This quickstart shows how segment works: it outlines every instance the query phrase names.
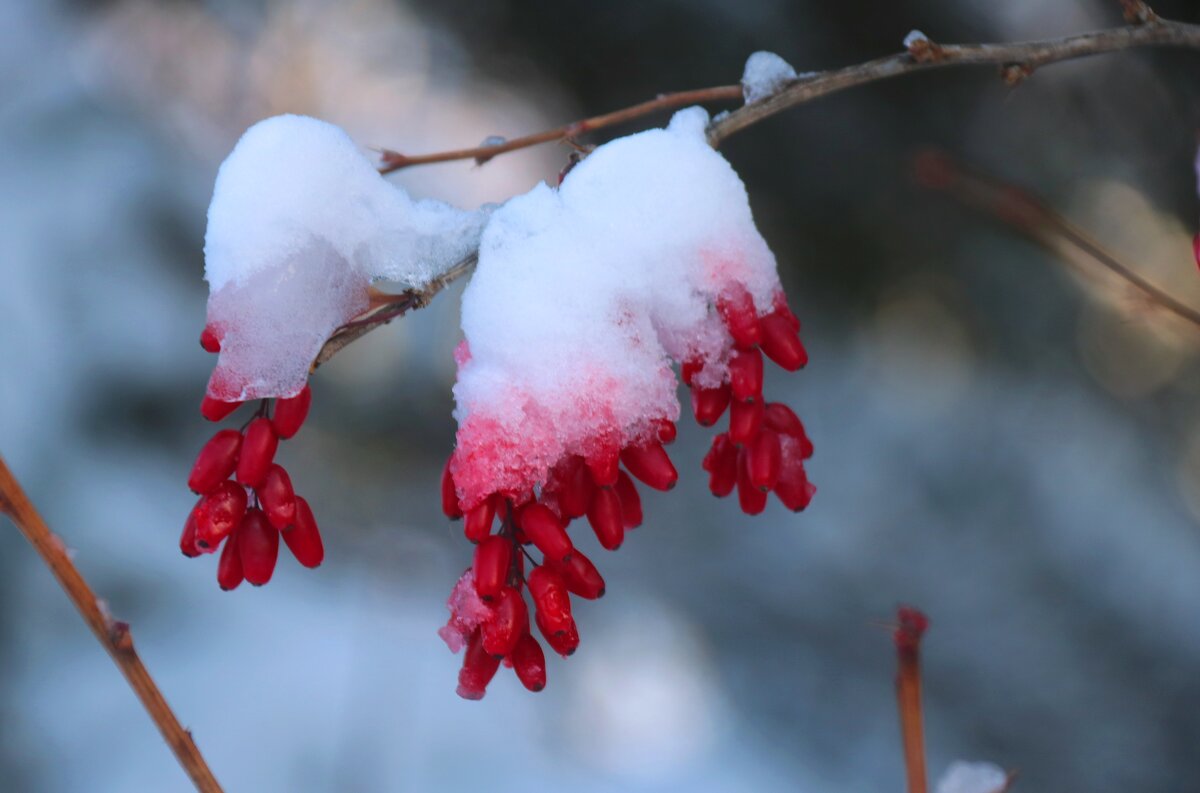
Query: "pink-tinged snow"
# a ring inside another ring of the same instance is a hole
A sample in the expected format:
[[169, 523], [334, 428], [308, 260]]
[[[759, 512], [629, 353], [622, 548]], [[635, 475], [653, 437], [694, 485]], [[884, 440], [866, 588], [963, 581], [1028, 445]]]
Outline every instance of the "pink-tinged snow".
[[492, 617], [492, 609], [479, 597], [474, 584], [473, 570], [468, 568], [459, 579], [447, 601], [446, 606], [451, 615], [447, 623], [437, 632], [452, 652], [457, 653], [465, 647], [475, 629]]
[[599, 147], [570, 172], [558, 190], [543, 184], [494, 212], [483, 235], [477, 271], [463, 296], [462, 324], [470, 354], [460, 355], [456, 394], [459, 429], [452, 471], [464, 507], [468, 509], [494, 491], [521, 495], [544, 483], [549, 469], [567, 454], [591, 456], [634, 443], [648, 436], [656, 419], [676, 420], [680, 412], [671, 364], [693, 359], [706, 363], [699, 384], [716, 385], [727, 379], [731, 341], [714, 308], [719, 295], [741, 286], [750, 293], [760, 314], [769, 311], [779, 284], [774, 257], [754, 225], [743, 184], [726, 160], [708, 146], [703, 133], [707, 117], [699, 108], [678, 113], [667, 129], [642, 132]]
[[436, 201], [414, 201], [400, 188], [388, 183], [347, 135], [335, 125], [311, 118], [286, 114], [265, 120], [249, 128], [219, 170], [209, 211], [205, 245], [205, 274], [210, 286], [208, 321], [221, 341], [221, 356], [209, 384], [208, 396], [229, 401], [295, 394], [303, 387], [311, 361], [334, 330], [367, 308], [367, 288], [372, 280], [384, 279], [419, 288], [475, 248], [487, 213], [467, 212]]

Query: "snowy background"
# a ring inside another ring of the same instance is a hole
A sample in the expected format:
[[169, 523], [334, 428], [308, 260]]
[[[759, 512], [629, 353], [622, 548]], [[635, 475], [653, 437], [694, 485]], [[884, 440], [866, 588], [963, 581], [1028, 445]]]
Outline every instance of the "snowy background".
[[[933, 620], [925, 661], [928, 737], [934, 773], [961, 757], [1021, 769], [1020, 790], [1200, 790], [1200, 372], [1195, 334], [1156, 321], [990, 221], [911, 184], [912, 153], [931, 144], [1034, 190], [1182, 298], [1200, 302], [1189, 242], [1200, 212], [1192, 169], [1200, 94], [1196, 53], [1138, 53], [1049, 68], [1011, 92], [988, 70], [938, 73], [860, 89], [795, 110], [734, 138], [724, 151], [747, 184], [760, 229], [775, 249], [813, 361], [798, 377], [772, 372], [767, 389], [799, 407], [816, 445], [814, 506], [798, 517], [773, 506], [756, 519], [708, 495], [699, 463], [708, 434], [688, 425], [674, 449], [684, 480], [670, 496], [646, 496], [646, 525], [602, 563], [610, 594], [579, 609], [582, 649], [568, 663], [551, 659], [548, 690], [531, 696], [504, 669], [481, 704], [454, 696], [457, 661], [436, 637], [446, 594], [470, 556], [466, 542], [438, 514], [438, 476], [453, 437], [450, 400], [458, 293], [346, 350], [315, 379], [313, 416], [280, 456], [314, 506], [327, 539], [328, 561], [315, 573], [284, 560], [269, 587], [219, 592], [212, 559], [186, 561], [176, 549], [192, 456], [212, 429], [195, 413], [212, 361], [195, 342], [204, 317], [201, 240], [216, 167], [249, 123], [288, 110], [331, 119], [361, 142], [414, 153], [524, 133], [680, 89], [736, 82], [748, 53], [769, 48], [803, 72], [891, 53], [914, 26], [936, 40], [1034, 38], [1117, 23], [1115, 2], [694, 3], [424, 2], [48, 2], [0, 1], [0, 450], [116, 615], [131, 622], [142, 656], [229, 791], [529, 790], [895, 791], [903, 785], [888, 634], [876, 625], [901, 601], [921, 605]], [[18, 791], [184, 791], [189, 785], [144, 712], [29, 547], [6, 525], [0, 537], [0, 789]], [[552, 145], [490, 162], [412, 168], [396, 178], [415, 194], [473, 206], [521, 192], [560, 170], [566, 150]], [[1181, 2], [1157, 4], [1164, 16], [1189, 13]]]

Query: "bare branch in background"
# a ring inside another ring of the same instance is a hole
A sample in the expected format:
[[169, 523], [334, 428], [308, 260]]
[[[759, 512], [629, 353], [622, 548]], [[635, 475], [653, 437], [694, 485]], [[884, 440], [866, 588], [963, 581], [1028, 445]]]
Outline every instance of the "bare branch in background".
[[189, 731], [182, 727], [135, 650], [129, 624], [112, 619], [70, 557], [62, 540], [52, 533], [2, 458], [0, 456], [0, 511], [7, 515], [31, 544], [54, 575], [96, 637], [116, 663], [197, 789], [203, 793], [221, 793], [221, 788], [195, 744]]
[[1135, 268], [1125, 263], [1095, 240], [1026, 190], [964, 167], [945, 154], [937, 151], [928, 151], [918, 156], [915, 163], [916, 178], [921, 185], [944, 192], [965, 204], [979, 210], [1017, 230], [1052, 253], [1061, 256], [1064, 245], [1082, 254], [1118, 278], [1151, 307], [1200, 328], [1200, 310], [1187, 305], [1139, 274]]

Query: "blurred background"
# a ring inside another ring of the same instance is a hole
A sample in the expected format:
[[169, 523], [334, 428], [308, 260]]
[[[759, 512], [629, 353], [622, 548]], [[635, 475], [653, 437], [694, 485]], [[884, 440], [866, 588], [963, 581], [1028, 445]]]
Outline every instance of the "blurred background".
[[[631, 790], [890, 791], [904, 784], [886, 621], [902, 601], [922, 606], [932, 619], [924, 663], [930, 767], [935, 776], [955, 758], [986, 759], [1022, 772], [1017, 790], [1200, 791], [1200, 333], [1033, 244], [999, 221], [913, 182], [912, 156], [931, 146], [1038, 195], [1170, 293], [1200, 306], [1190, 240], [1200, 216], [1193, 163], [1200, 120], [1200, 53], [1144, 50], [1047, 67], [1013, 90], [989, 68], [931, 73], [855, 89], [785, 113], [731, 139], [723, 151], [745, 180], [760, 228], [774, 249], [812, 356], [808, 370], [767, 384], [799, 409], [815, 442], [816, 501], [800, 516], [773, 504], [756, 519], [709, 495], [699, 465], [709, 435], [688, 423], [673, 453], [684, 479], [671, 495], [646, 498], [647, 524], [602, 563], [609, 595], [577, 609], [584, 644], [571, 660], [550, 659], [548, 690], [531, 696], [503, 669], [480, 704], [454, 696], [458, 662], [437, 637], [446, 598], [471, 549], [439, 513], [438, 475], [454, 440], [450, 398], [459, 291], [348, 348], [315, 377], [313, 416], [279, 454], [320, 520], [329, 553], [315, 573], [284, 555], [269, 587], [218, 591], [214, 559], [179, 556], [178, 534], [193, 499], [184, 484], [195, 453], [213, 429], [196, 412], [212, 361], [198, 346], [207, 292], [202, 277], [205, 212], [217, 166], [249, 123], [279, 112], [311, 113], [343, 126], [362, 145], [418, 153], [520, 135], [678, 90], [736, 82], [751, 51], [773, 49], [804, 72], [894, 53], [912, 27], [940, 41], [1028, 39], [1120, 24], [1116, 1], [958, 0], [597, 3], [350, 0], [164, 2], [0, 1], [0, 450], [114, 614], [132, 623], [142, 656], [228, 791]], [[138, 703], [32, 550], [6, 522], [0, 532], [0, 787], [14, 791], [187, 791], [190, 785]], [[551, 145], [493, 160], [409, 169], [392, 178], [412, 192], [470, 206], [504, 199], [558, 173], [569, 149]], [[1161, 15], [1200, 21], [1192, 3], [1160, 2]]]

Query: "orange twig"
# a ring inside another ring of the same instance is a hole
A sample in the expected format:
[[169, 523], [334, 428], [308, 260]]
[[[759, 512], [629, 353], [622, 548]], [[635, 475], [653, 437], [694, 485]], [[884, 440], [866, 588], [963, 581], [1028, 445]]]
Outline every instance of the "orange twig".
[[202, 793], [221, 793], [221, 788], [192, 739], [190, 732], [182, 727], [136, 652], [128, 624], [114, 620], [105, 612], [93, 591], [71, 560], [62, 541], [51, 532], [6, 464], [0, 456], [0, 511], [9, 517], [43, 559], [96, 637], [114, 660], [196, 787]]
[[924, 741], [919, 658], [919, 643], [928, 626], [928, 619], [923, 613], [913, 607], [903, 606], [898, 609], [899, 625], [893, 634], [898, 656], [898, 672], [896, 680], [897, 696], [907, 777], [908, 793], [927, 793], [928, 784]]
[[564, 125], [559, 127], [494, 144], [422, 155], [409, 156], [387, 149], [381, 152], [382, 162], [379, 171], [385, 174], [410, 166], [467, 159], [473, 159], [481, 165], [500, 154], [549, 142], [569, 140], [589, 132], [629, 121], [663, 110], [701, 103], [723, 101], [739, 101], [742, 97], [742, 88], [738, 84], [664, 94], [654, 99], [627, 108]]

